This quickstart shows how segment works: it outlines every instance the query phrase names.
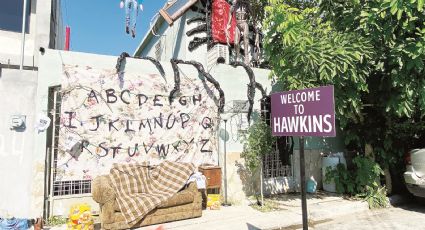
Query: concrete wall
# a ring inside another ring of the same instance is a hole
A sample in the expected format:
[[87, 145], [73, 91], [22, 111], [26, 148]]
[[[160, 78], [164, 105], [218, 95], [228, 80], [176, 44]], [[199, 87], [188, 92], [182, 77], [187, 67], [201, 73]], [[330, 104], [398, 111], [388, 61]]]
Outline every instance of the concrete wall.
[[[62, 69], [62, 64], [88, 65], [98, 68], [115, 68], [117, 57], [70, 52], [64, 52], [48, 50], [45, 55], [41, 57], [40, 63], [36, 113], [40, 113], [47, 114], [48, 88], [60, 84]], [[230, 200], [234, 203], [238, 203], [243, 202], [245, 197], [243, 171], [240, 166], [244, 163], [240, 158], [240, 154], [242, 150], [241, 138], [236, 135], [238, 127], [246, 114], [237, 114], [228, 122], [227, 131], [232, 134], [227, 142], [227, 162], [229, 189], [228, 189]], [[228, 110], [232, 100], [246, 100], [246, 89], [249, 79], [245, 71], [242, 67], [234, 68], [227, 65], [219, 65], [214, 67], [211, 71], [212, 76], [219, 82], [226, 95], [226, 107]], [[42, 212], [43, 203], [44, 183], [44, 163], [46, 150], [46, 133], [35, 134], [34, 159], [34, 166], [32, 194], [32, 209], [36, 216]], [[128, 59], [125, 68], [129, 71], [142, 71], [146, 73], [151, 73], [157, 71], [154, 65], [148, 61]], [[56, 213], [66, 213], [70, 204], [77, 201], [69, 197], [63, 197], [55, 203]], [[256, 69], [255, 72], [257, 79], [265, 88], [270, 89], [270, 82], [267, 77], [269, 72], [265, 70]], [[183, 75], [193, 76], [198, 74], [197, 70], [193, 67], [188, 65], [178, 65]], [[166, 75], [171, 83], [173, 80], [173, 72], [169, 62], [162, 62]], [[224, 142], [220, 139], [220, 149], [217, 157], [220, 157], [220, 164], [223, 165], [223, 152]], [[255, 109], [259, 110], [259, 104], [260, 94], [257, 92], [255, 99]], [[90, 197], [86, 196], [83, 200], [91, 202]], [[219, 127], [224, 130], [223, 122]], [[140, 68], [141, 64], [145, 68]]]
[[[337, 129], [337, 136], [333, 138], [309, 137], [305, 137], [305, 166], [306, 180], [308, 180], [312, 175], [318, 184], [317, 188], [322, 190], [322, 184], [323, 180], [322, 175], [322, 156], [325, 154], [340, 152], [344, 152], [343, 137], [341, 131]], [[300, 175], [299, 144], [299, 139], [295, 138], [295, 143], [293, 160], [294, 170], [293, 169], [294, 175], [293, 182], [295, 191], [300, 191], [300, 183], [301, 179]]]
[[[42, 216], [43, 208], [45, 160], [47, 151], [46, 142], [46, 132], [34, 132], [34, 119], [37, 114], [47, 114], [48, 94], [49, 87], [61, 85], [62, 64], [90, 66], [97, 68], [114, 68], [118, 57], [48, 50], [40, 58], [38, 80], [35, 72], [4, 70], [0, 82], [0, 100], [5, 108], [11, 108], [0, 112], [0, 118], [4, 119], [0, 126], [0, 153], [5, 157], [1, 169], [6, 168], [1, 173], [3, 185], [11, 184], [15, 186], [1, 188], [0, 215], [9, 215], [29, 217]], [[255, 178], [247, 177], [243, 160], [240, 156], [243, 149], [241, 134], [247, 126], [246, 113], [226, 113], [228, 119], [226, 126], [222, 121], [219, 127], [219, 151], [217, 155], [220, 166], [224, 167], [224, 144], [226, 144], [227, 177], [229, 201], [235, 204], [245, 202], [245, 195], [253, 193], [252, 183], [258, 183]], [[236, 67], [220, 64], [213, 67], [210, 73], [220, 84], [225, 93], [226, 99], [225, 111], [230, 112], [233, 100], [247, 100], [247, 86], [249, 79], [243, 67]], [[126, 70], [136, 72], [150, 73], [158, 71], [151, 62], [137, 59], [127, 59]], [[70, 196], [55, 200], [54, 212], [58, 214], [65, 214], [72, 203], [85, 201], [93, 203], [89, 195], [79, 199]], [[23, 132], [13, 132], [8, 129], [8, 123], [11, 114], [16, 113], [27, 115], [27, 129]], [[259, 69], [254, 69], [256, 81], [262, 84], [269, 94], [271, 87], [271, 83], [268, 77], [270, 71]], [[270, 190], [280, 190], [287, 191], [291, 184], [286, 177], [282, 179], [268, 182]], [[312, 168], [307, 174], [311, 171], [317, 174], [319, 169], [318, 150], [313, 154], [305, 153], [312, 158], [305, 161]], [[193, 66], [180, 64], [179, 67], [181, 71], [181, 76], [199, 76], [197, 71]], [[169, 62], [162, 62], [168, 82], [173, 82], [173, 71]], [[253, 119], [258, 118], [260, 105], [259, 101], [261, 97], [260, 92], [256, 91]], [[227, 131], [228, 139], [225, 143], [224, 138]], [[308, 140], [306, 149], [312, 146]], [[9, 95], [15, 95], [16, 101]], [[293, 171], [299, 171], [298, 167]], [[31, 194], [25, 198], [25, 194]], [[22, 207], [29, 207], [23, 210]], [[145, 68], [140, 68], [141, 64]], [[9, 172], [14, 172], [11, 176]], [[297, 162], [295, 157], [295, 166]], [[281, 182], [285, 182], [282, 186]]]
[[[228, 199], [230, 203], [239, 204], [245, 202], [245, 194], [252, 195], [254, 192], [255, 183], [258, 186], [259, 177], [253, 178], [248, 174], [244, 165], [244, 161], [240, 156], [243, 150], [242, 134], [244, 131], [241, 132], [247, 124], [247, 120], [246, 113], [237, 114], [231, 113], [225, 129], [223, 121], [220, 125], [221, 132], [227, 131], [229, 141], [226, 141], [227, 159], [227, 163]], [[235, 68], [228, 65], [220, 64], [213, 67], [210, 72], [213, 77], [219, 82], [226, 95], [226, 102], [225, 111], [229, 111], [232, 107], [232, 100], [247, 100], [247, 86], [249, 82], [248, 76], [242, 67]], [[268, 94], [271, 89], [271, 82], [268, 78], [270, 71], [262, 69], [254, 69], [255, 76], [255, 80], [261, 84], [266, 90]], [[253, 119], [258, 119], [260, 104], [261, 94], [257, 89], [254, 101], [254, 106]], [[224, 139], [224, 135], [221, 135], [219, 145], [220, 165], [224, 168]]]
[[[32, 71], [23, 71], [3, 69], [0, 79], [0, 103], [2, 107], [0, 114], [0, 180], [0, 217], [26, 217], [31, 215], [30, 211], [31, 195], [31, 187], [33, 176], [33, 160], [38, 153], [34, 150], [34, 138], [35, 133], [34, 126], [36, 97], [37, 91], [37, 73]], [[22, 130], [10, 130], [11, 115], [26, 115], [26, 128]]]

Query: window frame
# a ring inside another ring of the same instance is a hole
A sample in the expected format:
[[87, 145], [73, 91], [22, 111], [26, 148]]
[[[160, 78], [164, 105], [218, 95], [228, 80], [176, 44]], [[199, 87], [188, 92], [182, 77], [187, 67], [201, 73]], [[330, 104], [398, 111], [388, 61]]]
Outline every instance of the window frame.
[[[179, 18], [192, 6], [199, 1], [197, 0], [174, 0], [173, 2], [169, 3], [163, 8], [159, 10], [160, 15], [166, 20], [169, 25], [171, 25]], [[186, 1], [186, 4], [185, 4], [179, 9], [177, 11], [170, 15], [169, 11], [168, 13], [167, 11], [177, 3], [180, 1]]]
[[[19, 12], [19, 18], [20, 18], [18, 26], [15, 28], [19, 28], [18, 29], [12, 28], [7, 28], [2, 26], [2, 23], [0, 23], [0, 31], [4, 31], [18, 33], [22, 33], [22, 16], [23, 18], [22, 10], [24, 2], [24, 0], [21, 0], [21, 2], [15, 1], [17, 0], [12, 0], [13, 4], [17, 3], [19, 6], [20, 11]], [[30, 20], [32, 4], [32, 0], [27, 0], [26, 18], [25, 33], [28, 34], [29, 34], [30, 30]]]

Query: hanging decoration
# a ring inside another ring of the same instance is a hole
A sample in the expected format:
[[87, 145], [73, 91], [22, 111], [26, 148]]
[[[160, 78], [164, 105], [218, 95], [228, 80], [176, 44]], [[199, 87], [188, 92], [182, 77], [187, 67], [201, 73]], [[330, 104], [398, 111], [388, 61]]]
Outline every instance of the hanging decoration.
[[195, 34], [201, 34], [206, 33], [206, 36], [200, 37], [195, 36], [189, 43], [188, 50], [192, 51], [204, 44], [208, 44], [208, 48], [212, 47], [211, 32], [211, 25], [210, 21], [211, 13], [211, 0], [200, 0], [201, 6], [202, 7], [198, 7], [194, 5], [189, 9], [197, 15], [187, 21], [187, 25], [197, 22], [199, 26], [197, 26], [185, 34], [189, 37]]
[[190, 6], [193, 16], [187, 20], [187, 26], [197, 22], [197, 25], [185, 33], [191, 39], [188, 46], [190, 52], [206, 44], [209, 51], [215, 44], [223, 44], [229, 47], [231, 60], [236, 61], [243, 61], [245, 64], [256, 67], [262, 66], [264, 63], [261, 57], [262, 49], [262, 42], [263, 36], [258, 21], [258, 10], [263, 9], [263, 3], [254, 3], [248, 0], [200, 0], [200, 4]]
[[227, 44], [230, 44], [230, 31], [232, 20], [232, 15], [235, 14], [236, 18], [236, 26], [234, 32], [235, 58], [235, 60], [239, 60], [240, 49], [239, 45], [241, 37], [243, 36], [244, 54], [244, 63], [248, 65], [250, 63], [248, 50], [249, 46], [249, 27], [248, 22], [249, 2], [245, 0], [233, 0], [233, 3], [230, 9], [228, 19], [227, 27], [226, 32], [226, 36]]
[[139, 0], [140, 4], [137, 0], [121, 0], [120, 4], [120, 8], [125, 8], [125, 30], [127, 34], [132, 34], [130, 35], [134, 38], [136, 34], [136, 26], [137, 18], [139, 11], [139, 7], [142, 12], [143, 10], [143, 0]]
[[[213, 42], [223, 44], [230, 44], [228, 45], [234, 44], [234, 38], [236, 23], [235, 14], [230, 14], [230, 9], [231, 7], [229, 3], [225, 0], [215, 0], [212, 4], [212, 22], [211, 20], [212, 36]], [[229, 28], [227, 28], [229, 19], [229, 14], [232, 18], [231, 17]], [[226, 36], [228, 33], [228, 39]]]

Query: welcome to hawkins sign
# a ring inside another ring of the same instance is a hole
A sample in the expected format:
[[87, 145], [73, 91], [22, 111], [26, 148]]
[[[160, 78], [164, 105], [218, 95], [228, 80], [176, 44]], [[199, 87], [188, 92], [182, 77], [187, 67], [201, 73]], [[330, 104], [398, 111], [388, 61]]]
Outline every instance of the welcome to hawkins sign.
[[321, 136], [332, 137], [336, 136], [335, 123], [334, 96], [334, 90], [333, 86], [324, 86], [322, 87], [275, 93], [271, 95], [272, 117], [272, 132], [274, 136]]

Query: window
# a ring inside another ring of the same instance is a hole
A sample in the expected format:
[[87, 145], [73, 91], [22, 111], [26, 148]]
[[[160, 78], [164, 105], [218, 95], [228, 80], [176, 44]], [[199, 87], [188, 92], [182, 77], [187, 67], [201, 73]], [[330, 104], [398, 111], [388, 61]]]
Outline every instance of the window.
[[184, 12], [197, 2], [199, 0], [175, 0], [173, 1], [168, 1], [171, 3], [169, 3], [162, 9], [159, 12], [170, 25], [175, 21], [181, 16], [182, 16]]
[[159, 40], [157, 44], [155, 46], [155, 59], [159, 61], [161, 60], [162, 47], [161, 46], [161, 40]]
[[[23, 8], [24, 0], [3, 0], [1, 1], [0, 12], [0, 30], [3, 30], [17, 32], [21, 32], [22, 30]], [[29, 19], [31, 4], [31, 0], [27, 0], [27, 7], [26, 11], [27, 15], [26, 22], [26, 33], [28, 33], [29, 29]]]

